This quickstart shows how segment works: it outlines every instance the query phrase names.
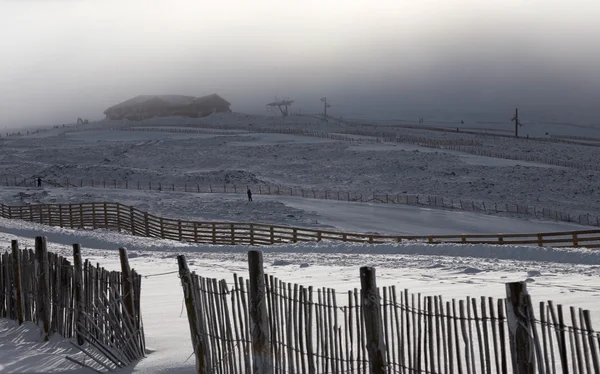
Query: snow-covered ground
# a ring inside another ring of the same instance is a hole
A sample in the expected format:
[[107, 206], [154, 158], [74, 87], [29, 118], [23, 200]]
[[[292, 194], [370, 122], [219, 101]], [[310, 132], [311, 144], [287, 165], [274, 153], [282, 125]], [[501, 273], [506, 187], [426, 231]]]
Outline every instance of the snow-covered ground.
[[453, 211], [402, 205], [323, 200], [293, 196], [262, 195], [254, 197], [252, 202], [248, 202], [245, 194], [199, 193], [92, 188], [67, 189], [63, 188], [23, 188], [5, 187], [0, 190], [0, 197], [5, 204], [13, 205], [99, 202], [119, 202], [166, 218], [213, 221], [255, 222], [275, 224], [284, 224], [292, 226], [333, 228], [348, 232], [364, 232], [394, 235], [425, 235], [465, 233], [474, 234], [516, 233], [533, 233], [575, 230], [589, 230], [590, 227], [565, 222], [543, 221], [535, 219], [514, 219], [510, 217], [482, 214], [464, 211]]
[[[360, 286], [358, 268], [367, 265], [377, 267], [379, 285], [394, 285], [427, 295], [443, 295], [446, 299], [483, 296], [502, 297], [504, 293], [504, 283], [512, 281], [527, 281], [529, 290], [535, 301], [550, 300], [565, 304], [590, 309], [596, 325], [600, 324], [600, 313], [596, 313], [600, 300], [600, 250], [554, 249], [521, 246], [445, 245], [385, 245], [379, 246], [314, 243], [309, 244], [267, 247], [263, 248], [266, 272], [286, 281], [321, 287], [332, 287], [342, 292]], [[71, 255], [71, 243], [82, 243], [84, 257], [109, 269], [119, 270], [118, 246], [126, 246], [129, 250], [131, 266], [144, 275], [142, 291], [142, 308], [148, 347], [155, 351], [132, 368], [124, 369], [121, 373], [193, 373], [194, 362], [186, 315], [182, 307], [183, 295], [177, 274], [166, 274], [177, 270], [176, 254], [185, 254], [191, 269], [204, 276], [232, 280], [232, 273], [247, 275], [246, 247], [214, 247], [135, 237], [100, 230], [84, 231], [46, 227], [38, 224], [14, 221], [0, 220], [0, 241], [7, 250], [11, 239], [18, 239], [22, 246], [33, 246], [33, 236], [44, 235], [49, 239], [49, 250], [67, 256]], [[18, 329], [12, 321], [0, 321], [0, 372], [15, 373], [57, 372], [84, 373], [88, 372], [65, 360], [66, 355], [75, 354], [76, 350], [58, 337], [54, 337], [50, 345], [39, 344], [33, 325]]]
[[[563, 167], [554, 167], [542, 162], [502, 160], [398, 143], [387, 144], [340, 141], [313, 137], [279, 134], [249, 133], [233, 135], [169, 133], [164, 132], [78, 131], [60, 127], [34, 136], [0, 138], [0, 178], [40, 176], [47, 179], [68, 178], [73, 181], [89, 178], [164, 183], [218, 185], [227, 183], [241, 185], [262, 183], [323, 190], [352, 191], [359, 193], [428, 194], [456, 200], [460, 199], [534, 206], [574, 213], [596, 215], [600, 202], [598, 173]], [[600, 165], [600, 153], [597, 147], [427, 131], [415, 129], [395, 129], [396, 133], [436, 139], [476, 141], [473, 150], [487, 150], [525, 157], [534, 156], [540, 159], [576, 162], [589, 165]], [[194, 121], [217, 127], [243, 127], [250, 130], [254, 127], [292, 128], [323, 132], [366, 131], [378, 132], [381, 128], [370, 126], [356, 127], [333, 122], [319, 122], [314, 118], [292, 117], [283, 124], [277, 119], [232, 114], [198, 119], [152, 119], [139, 126], [180, 126]], [[108, 121], [89, 125], [95, 127], [120, 125]]]
[[[76, 131], [70, 128], [61, 128], [26, 136], [0, 139], [0, 181], [11, 176], [46, 178], [95, 179], [212, 184], [275, 184], [319, 189], [429, 194], [458, 199], [491, 200], [595, 214], [600, 206], [600, 198], [596, 197], [598, 174], [544, 164], [501, 160], [396, 143], [349, 142], [305, 136], [253, 133], [251, 127], [300, 128], [314, 131], [343, 133], [351, 126], [333, 121], [321, 122], [314, 118], [292, 117], [285, 120], [235, 114], [214, 115], [196, 122], [215, 126], [215, 131], [223, 132], [223, 127], [247, 127], [249, 132], [234, 131], [231, 135], [172, 133], [157, 131]], [[472, 296], [503, 297], [505, 282], [526, 280], [534, 301], [549, 300], [592, 310], [594, 325], [600, 325], [600, 250], [556, 249], [521, 246], [445, 245], [408, 244], [371, 246], [340, 243], [313, 243], [260, 248], [264, 251], [266, 271], [288, 282], [347, 290], [359, 286], [358, 267], [372, 264], [378, 271], [378, 285], [393, 285], [429, 295], [441, 294], [446, 298]], [[169, 217], [237, 221], [273, 222], [298, 226], [330, 227], [351, 231], [402, 234], [431, 234], [537, 232], [581, 229], [571, 224], [405, 206], [316, 200], [298, 197], [256, 196], [251, 204], [240, 195], [97, 189], [26, 188], [0, 187], [0, 196], [4, 204], [59, 203], [90, 201], [117, 201]], [[0, 246], [9, 249], [11, 239], [19, 239], [22, 246], [32, 246], [35, 235], [47, 235], [50, 249], [69, 257], [72, 243], [82, 243], [84, 257], [109, 269], [119, 269], [118, 246], [128, 247], [132, 266], [143, 275], [142, 308], [148, 346], [154, 350], [146, 359], [121, 373], [193, 373], [194, 362], [180, 284], [176, 274], [162, 274], [176, 270], [176, 254], [185, 254], [192, 270], [204, 276], [231, 279], [233, 272], [247, 275], [246, 247], [208, 246], [128, 236], [102, 230], [84, 231], [46, 227], [37, 224], [0, 219]], [[0, 373], [30, 373], [37, 372], [88, 373], [64, 359], [74, 348], [56, 336], [49, 345], [38, 344], [33, 326], [16, 328], [12, 321], [0, 321]], [[403, 129], [404, 133], [440, 139], [475, 139], [478, 148], [593, 163], [600, 161], [595, 147]], [[187, 119], [154, 119], [139, 125], [181, 127], [195, 121]], [[127, 127], [130, 123], [99, 123], [91, 126]]]

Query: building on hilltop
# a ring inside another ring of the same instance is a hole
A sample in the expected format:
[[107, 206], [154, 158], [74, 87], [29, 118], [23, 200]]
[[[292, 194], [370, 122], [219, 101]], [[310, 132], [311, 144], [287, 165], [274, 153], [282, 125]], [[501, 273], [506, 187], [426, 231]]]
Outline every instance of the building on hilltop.
[[207, 96], [198, 97], [178, 95], [140, 95], [113, 106], [103, 111], [107, 119], [116, 120], [124, 119], [133, 120], [141, 120], [154, 117], [177, 116], [182, 116], [195, 118], [209, 115], [216, 112], [230, 112], [230, 103], [215, 93]]

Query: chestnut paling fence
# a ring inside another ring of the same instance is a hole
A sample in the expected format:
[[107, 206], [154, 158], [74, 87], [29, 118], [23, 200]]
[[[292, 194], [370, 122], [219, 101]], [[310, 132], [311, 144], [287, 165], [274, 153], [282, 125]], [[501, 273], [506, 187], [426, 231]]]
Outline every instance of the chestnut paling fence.
[[323, 240], [375, 244], [409, 241], [418, 241], [432, 244], [441, 243], [474, 244], [503, 244], [563, 247], [582, 247], [595, 248], [600, 247], [600, 230], [590, 230], [517, 234], [473, 234], [417, 236], [407, 235], [380, 235], [356, 233], [257, 223], [195, 221], [166, 218], [144, 212], [131, 206], [113, 202], [93, 202], [74, 204], [50, 204], [13, 206], [0, 204], [0, 216], [4, 218], [24, 220], [52, 226], [72, 228], [100, 228], [114, 230], [139, 236], [199, 243], [226, 245], [263, 245], [323, 241]]
[[[356, 202], [395, 204], [421, 206], [446, 209], [453, 209], [491, 214], [500, 213], [522, 214], [544, 219], [578, 223], [583, 225], [600, 226], [600, 217], [589, 214], [566, 212], [550, 208], [502, 202], [484, 201], [478, 201], [463, 199], [457, 199], [425, 194], [421, 195], [401, 193], [369, 193], [335, 190], [322, 190], [311, 188], [301, 188], [276, 185], [263, 185], [259, 184], [245, 185], [228, 184], [218, 185], [203, 185], [199, 184], [150, 180], [123, 180], [112, 178], [106, 179], [94, 179], [70, 178], [66, 177], [61, 179], [46, 178], [42, 179], [42, 185], [63, 188], [77, 188], [85, 187], [115, 189], [133, 189], [151, 191], [164, 191], [198, 193], [224, 193], [245, 194], [248, 187], [254, 194], [262, 195], [291, 196], [319, 199]], [[5, 175], [0, 178], [0, 183], [6, 186], [23, 187], [36, 187], [38, 178]]]
[[78, 354], [65, 357], [70, 361], [97, 371], [112, 370], [129, 365], [145, 356], [145, 340], [140, 309], [141, 276], [130, 268], [126, 249], [120, 248], [122, 272], [109, 271], [82, 259], [80, 244], [73, 244], [73, 261], [48, 251], [45, 237], [36, 237], [34, 249], [20, 249], [17, 239], [12, 241], [12, 251], [0, 254], [0, 317], [16, 320], [20, 324], [30, 320], [40, 327], [42, 341], [47, 341], [52, 334], [56, 333], [66, 338], [76, 338], [77, 344], [71, 343], [81, 350]]
[[600, 373], [600, 335], [593, 329], [589, 311], [542, 301], [534, 305], [524, 282], [506, 283], [506, 298], [467, 298], [459, 300], [416, 294], [390, 287], [376, 287], [375, 269], [366, 267], [360, 269], [360, 289], [355, 288], [346, 292], [289, 283], [265, 274], [262, 265], [262, 254], [258, 251], [249, 251], [248, 279], [234, 275], [232, 280], [206, 278], [190, 272], [184, 255], [177, 257], [195, 355], [197, 373], [244, 373], [275, 374], [310, 373], [464, 373], [469, 374]]

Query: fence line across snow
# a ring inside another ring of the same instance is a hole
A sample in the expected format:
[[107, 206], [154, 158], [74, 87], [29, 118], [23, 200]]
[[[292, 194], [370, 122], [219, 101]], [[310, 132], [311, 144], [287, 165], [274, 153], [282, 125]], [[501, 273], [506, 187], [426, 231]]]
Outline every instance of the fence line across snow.
[[206, 278], [190, 271], [183, 255], [177, 256], [196, 361], [196, 372], [200, 374], [216, 372], [269, 374], [318, 373], [472, 373], [494, 374], [515, 373], [521, 374], [582, 372], [600, 374], [600, 335], [593, 329], [589, 311], [572, 307], [564, 314], [563, 307], [550, 301], [533, 304], [524, 282], [506, 283], [506, 298], [495, 299], [488, 297], [449, 300], [439, 296], [425, 296], [392, 287], [377, 287], [374, 267], [360, 268], [361, 287], [343, 292], [328, 288], [318, 288], [286, 282], [264, 273], [261, 252], [251, 250], [248, 254], [248, 279], [233, 274], [233, 281]]
[[102, 228], [127, 233], [138, 236], [157, 238], [188, 242], [221, 245], [266, 245], [305, 242], [336, 241], [372, 244], [395, 243], [406, 241], [418, 241], [432, 244], [447, 243], [465, 244], [526, 245], [557, 247], [579, 247], [596, 248], [600, 247], [600, 230], [590, 230], [555, 232], [516, 234], [468, 234], [446, 235], [382, 235], [346, 232], [289, 226], [247, 222], [228, 222], [194, 221], [166, 218], [150, 214], [130, 206], [113, 202], [93, 202], [74, 204], [50, 204], [13, 206], [0, 204], [0, 217], [11, 219], [18, 219], [53, 226], [84, 229], [89, 228], [93, 229]]
[[[453, 209], [491, 214], [500, 213], [523, 214], [539, 218], [565, 222], [571, 222], [591, 226], [600, 226], [600, 217], [587, 214], [565, 212], [550, 208], [527, 205], [458, 199], [426, 194], [422, 195], [398, 193], [365, 193], [335, 190], [319, 190], [311, 188], [298, 188], [275, 185], [262, 185], [258, 184], [248, 185], [225, 184], [221, 185], [203, 185], [190, 183], [178, 184], [174, 182], [154, 181], [136, 181], [111, 179], [82, 179], [65, 177], [64, 179], [43, 179], [42, 184], [60, 188], [80, 188], [85, 187], [115, 189], [131, 189], [157, 191], [165, 191], [195, 193], [227, 193], [246, 194], [246, 188], [250, 188], [253, 194], [276, 196], [294, 196], [306, 198], [368, 203], [378, 203], [423, 206], [446, 209]], [[0, 183], [6, 186], [23, 187], [36, 187], [38, 178], [5, 175], [0, 177]]]
[[[126, 366], [145, 357], [145, 340], [140, 308], [141, 276], [130, 268], [126, 249], [120, 248], [122, 272], [110, 271], [82, 260], [80, 244], [73, 244], [73, 263], [63, 257], [47, 251], [46, 237], [36, 237], [34, 249], [21, 249], [17, 240], [12, 240], [12, 251], [0, 255], [0, 317], [16, 320], [20, 324], [30, 320], [40, 327], [42, 341], [47, 341], [54, 332], [66, 338], [75, 338], [82, 355], [80, 358], [68, 356], [68, 360], [95, 370], [111, 370]], [[92, 357], [93, 361], [83, 358]]]

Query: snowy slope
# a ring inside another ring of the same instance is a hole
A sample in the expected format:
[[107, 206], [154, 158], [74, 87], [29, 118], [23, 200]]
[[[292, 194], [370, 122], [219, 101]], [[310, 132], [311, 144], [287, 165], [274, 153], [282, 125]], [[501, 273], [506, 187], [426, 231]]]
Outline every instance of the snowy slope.
[[[474, 148], [600, 165], [600, 157], [595, 147], [398, 128], [355, 125], [304, 117], [277, 118], [235, 114], [216, 114], [203, 119], [163, 118], [136, 123], [106, 121], [78, 127], [54, 129], [28, 136], [0, 138], [0, 184], [9, 177], [29, 177], [83, 179], [202, 184], [278, 184], [294, 187], [350, 191], [431, 194], [448, 198], [511, 202], [595, 214], [600, 206], [597, 195], [598, 173], [534, 162], [511, 161], [468, 155], [458, 152], [397, 143], [350, 142], [305, 136], [254, 133], [252, 127], [291, 128], [343, 134], [347, 131], [388, 131], [443, 140], [474, 141]], [[343, 291], [359, 286], [358, 268], [367, 264], [378, 267], [378, 285], [393, 285], [429, 295], [441, 294], [445, 297], [486, 296], [503, 297], [505, 282], [526, 280], [534, 301], [549, 300], [590, 309], [595, 324], [600, 323], [600, 251], [582, 249], [553, 249], [522, 246], [448, 245], [407, 244], [378, 246], [320, 243], [264, 247], [266, 271], [289, 282], [330, 287]], [[294, 197], [256, 196], [252, 205], [236, 194], [194, 194], [124, 190], [39, 188], [0, 188], [0, 195], [4, 204], [59, 203], [106, 200], [117, 201], [169, 217], [281, 223], [300, 226], [332, 227], [351, 231], [414, 234], [528, 232], [579, 229], [577, 225], [403, 206], [326, 201]], [[34, 235], [47, 235], [51, 250], [69, 256], [71, 243], [82, 243], [84, 257], [111, 269], [119, 269], [117, 248], [124, 245], [130, 250], [132, 266], [148, 277], [143, 279], [142, 308], [148, 345], [156, 351], [125, 373], [192, 373], [194, 365], [187, 321], [182, 305], [182, 294], [177, 274], [164, 274], [176, 270], [175, 255], [185, 253], [192, 269], [206, 276], [231, 278], [233, 272], [246, 275], [246, 247], [206, 246], [128, 236], [102, 230], [84, 231], [55, 228], [0, 219], [0, 244], [7, 250], [11, 239], [18, 238], [23, 246], [32, 246]], [[63, 359], [71, 352], [68, 343], [55, 337], [52, 345], [38, 345], [31, 327], [16, 329], [11, 322], [1, 321], [0, 372], [41, 372], [86, 373]], [[199, 134], [173, 133], [161, 131], [196, 123], [215, 126]], [[127, 128], [135, 125], [158, 128], [153, 131], [78, 131], [87, 128], [106, 126]], [[574, 128], [573, 134], [592, 135], [594, 130]]]
[[[596, 186], [600, 183], [598, 173], [563, 167], [553, 167], [543, 162], [512, 161], [478, 157], [440, 149], [431, 149], [396, 143], [390, 144], [348, 142], [312, 137], [277, 134], [235, 133], [231, 135], [103, 131], [75, 132], [58, 128], [54, 136], [1, 138], [0, 181], [5, 178], [38, 176], [49, 179], [67, 178], [71, 181], [86, 179], [125, 180], [142, 182], [214, 185], [227, 183], [241, 185], [262, 183], [323, 190], [352, 191], [367, 194], [374, 192], [389, 193], [429, 194], [451, 199], [470, 199], [496, 203], [532, 205], [575, 213], [595, 215], [600, 205]], [[489, 150], [515, 155], [595, 166], [600, 165], [600, 155], [596, 147], [483, 137], [472, 135], [405, 130], [396, 132], [435, 139], [475, 141], [478, 145], [471, 147], [476, 150]], [[338, 124], [284, 125], [320, 131], [345, 131]], [[245, 117], [233, 115], [228, 120], [223, 114], [221, 126], [237, 126]], [[281, 126], [268, 121], [259, 125], [277, 129]]]
[[542, 221], [531, 219], [521, 219], [463, 211], [453, 211], [402, 205], [352, 202], [285, 196], [254, 196], [253, 202], [248, 202], [244, 194], [164, 192], [115, 189], [87, 188], [68, 189], [60, 188], [0, 188], [0, 196], [6, 205], [99, 202], [119, 202], [167, 218], [212, 221], [257, 222], [305, 227], [316, 227], [333, 228], [349, 232], [364, 232], [384, 234], [425, 235], [466, 233], [473, 234], [508, 233], [532, 233], [577, 230], [586, 230], [590, 227], [564, 222]]
[[[600, 313], [594, 313], [600, 300], [600, 252], [592, 250], [547, 249], [531, 247], [506, 246], [410, 245], [378, 246], [321, 243], [322, 244], [264, 247], [265, 271], [287, 281], [308, 285], [334, 288], [342, 292], [359, 286], [358, 267], [368, 265], [378, 267], [378, 285], [394, 285], [427, 295], [443, 295], [445, 299], [483, 296], [503, 297], [505, 282], [527, 280], [534, 301], [549, 300], [591, 309], [595, 324], [600, 323]], [[185, 254], [192, 270], [208, 277], [224, 278], [231, 282], [233, 272], [243, 275], [247, 273], [246, 248], [199, 246], [167, 241], [132, 237], [100, 230], [82, 231], [50, 228], [35, 224], [1, 220], [0, 242], [8, 246], [10, 239], [19, 239], [22, 246], [33, 246], [33, 235], [45, 235], [50, 239], [49, 250], [70, 256], [70, 243], [78, 242], [82, 244], [84, 257], [109, 269], [119, 269], [118, 246], [125, 246], [129, 249], [131, 266], [144, 275], [142, 293], [142, 310], [148, 346], [155, 351], [132, 368], [120, 371], [124, 373], [193, 373], [194, 364], [187, 320], [182, 303], [183, 294], [176, 274], [164, 274], [177, 270], [175, 255], [181, 253]], [[57, 336], [51, 345], [36, 344], [36, 331], [15, 329], [13, 322], [2, 322], [5, 340], [0, 346], [0, 364], [9, 372], [29, 373], [42, 372], [88, 373], [64, 360], [65, 355], [75, 352]]]

